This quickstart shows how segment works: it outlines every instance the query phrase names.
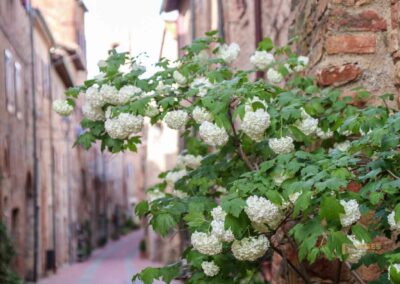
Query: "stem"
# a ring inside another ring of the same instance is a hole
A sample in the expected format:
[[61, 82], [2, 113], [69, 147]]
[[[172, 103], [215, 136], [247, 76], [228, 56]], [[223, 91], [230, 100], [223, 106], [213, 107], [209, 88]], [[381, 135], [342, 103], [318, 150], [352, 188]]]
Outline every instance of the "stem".
[[346, 265], [349, 269], [352, 275], [357, 281], [358, 283], [362, 284], [366, 284], [356, 271], [355, 271], [351, 269], [351, 265], [347, 262], [345, 262]]
[[287, 264], [303, 279], [306, 284], [311, 284], [311, 282], [308, 278], [308, 277], [303, 274], [290, 260], [286, 258], [280, 250], [271, 244], [271, 248], [279, 255], [284, 259], [286, 259]]
[[237, 132], [234, 125], [231, 110], [231, 108], [229, 108], [229, 113], [228, 111], [229, 116], [229, 120], [234, 136], [234, 143], [238, 150], [238, 153], [239, 155], [246, 164], [250, 170], [254, 171], [257, 168], [255, 167], [254, 167], [247, 156], [244, 152], [241, 145]]
[[339, 262], [337, 268], [336, 275], [335, 284], [339, 284], [341, 277], [342, 266], [343, 262], [339, 260]]
[[400, 177], [399, 177], [396, 175], [390, 170], [386, 170], [387, 172], [395, 178], [398, 179], [400, 179]]

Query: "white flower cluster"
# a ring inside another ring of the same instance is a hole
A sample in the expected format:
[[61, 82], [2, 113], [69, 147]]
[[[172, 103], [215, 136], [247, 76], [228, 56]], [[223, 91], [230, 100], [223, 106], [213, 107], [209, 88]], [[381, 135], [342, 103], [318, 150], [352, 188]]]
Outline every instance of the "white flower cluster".
[[262, 109], [258, 109], [255, 111], [246, 111], [241, 126], [243, 132], [247, 135], [253, 140], [257, 142], [259, 142], [263, 139], [263, 135], [265, 131], [270, 125], [270, 116], [267, 111], [266, 111]]
[[364, 241], [358, 241], [354, 235], [348, 235], [347, 237], [351, 240], [352, 244], [352, 246], [346, 246], [346, 254], [348, 254], [349, 255], [347, 261], [351, 263], [357, 263], [367, 252], [367, 248]]
[[393, 231], [400, 232], [400, 222], [396, 222], [395, 217], [395, 213], [394, 211], [390, 213], [387, 217], [388, 224], [390, 225], [390, 229]]
[[302, 192], [293, 192], [295, 193], [291, 193], [289, 196], [289, 200], [293, 205], [297, 200], [300, 196], [301, 196]]
[[139, 115], [134, 115], [127, 113], [120, 113], [117, 117], [113, 118], [108, 118], [105, 122], [105, 129], [111, 138], [116, 139], [124, 139], [130, 136], [132, 133], [136, 133], [140, 132], [143, 126], [143, 117]]
[[310, 135], [316, 132], [318, 127], [318, 119], [316, 119], [312, 117], [307, 113], [306, 113], [304, 109], [301, 109], [302, 113], [302, 120], [295, 125], [299, 128], [300, 132], [301, 131], [306, 135]]
[[208, 261], [203, 261], [201, 265], [202, 268], [204, 272], [204, 274], [210, 277], [212, 277], [218, 274], [220, 270], [220, 268], [213, 262], [215, 261], [206, 262]]
[[309, 62], [309, 58], [304, 56], [299, 56], [297, 60], [297, 64], [294, 68], [294, 69], [296, 72], [300, 72], [304, 70], [308, 64]]
[[147, 194], [148, 200], [151, 202], [155, 200], [160, 198], [164, 198], [165, 197], [165, 193], [160, 191], [161, 190], [155, 189], [157, 190], [148, 191]]
[[292, 152], [295, 148], [293, 143], [293, 139], [291, 137], [287, 136], [288, 137], [276, 138], [272, 138], [270, 139], [268, 144], [272, 151], [277, 154], [286, 154]]
[[223, 210], [221, 206], [217, 206], [212, 210], [211, 215], [213, 216], [213, 220], [211, 223], [212, 230], [211, 234], [216, 236], [220, 241], [229, 242], [233, 241], [234, 240], [234, 236], [232, 231], [230, 230], [232, 229], [225, 230], [224, 226], [226, 214]]
[[283, 215], [279, 207], [274, 204], [265, 198], [253, 195], [246, 199], [246, 204], [245, 211], [252, 223], [259, 224], [266, 224], [268, 228], [274, 229], [279, 223], [282, 219]]
[[254, 103], [261, 103], [265, 108], [266, 111], [268, 109], [268, 105], [267, 105], [266, 101], [265, 101], [261, 99], [257, 96], [254, 96], [254, 97], [248, 100], [247, 101], [245, 105], [245, 111], [247, 112], [254, 111], [253, 106]]
[[196, 106], [193, 110], [192, 115], [194, 120], [199, 124], [201, 124], [206, 121], [210, 121], [212, 120], [212, 116], [206, 109], [202, 107]]
[[352, 199], [353, 200], [344, 201], [346, 200], [340, 200], [340, 203], [343, 207], [345, 212], [344, 214], [340, 214], [340, 220], [343, 227], [347, 227], [358, 221], [361, 217], [361, 215], [358, 202], [356, 200]]
[[332, 138], [333, 136], [333, 130], [332, 132], [329, 128], [325, 133], [325, 131], [318, 127], [316, 131], [316, 135], [320, 138], [325, 140], [326, 139]]
[[240, 240], [235, 240], [232, 245], [231, 249], [233, 254], [236, 259], [244, 261], [254, 261], [263, 256], [268, 249], [270, 245], [269, 241], [266, 236], [262, 235], [256, 237], [251, 237]]
[[199, 129], [199, 135], [203, 141], [207, 144], [211, 146], [223, 146], [228, 141], [229, 137], [225, 129], [220, 127], [210, 122], [206, 121], [201, 124], [201, 125]]
[[351, 142], [347, 140], [346, 141], [339, 143], [335, 143], [334, 145], [335, 149], [336, 149], [342, 152], [346, 152], [350, 147], [351, 146]]
[[118, 98], [115, 100], [117, 105], [125, 104], [129, 102], [135, 98], [135, 96], [139, 96], [142, 92], [143, 91], [139, 88], [135, 86], [131, 85], [125, 85], [127, 86], [123, 86], [118, 92]]
[[169, 186], [174, 186], [175, 182], [182, 178], [187, 174], [186, 170], [181, 170], [177, 171], [172, 171], [168, 172], [166, 176], [165, 175], [165, 180]]
[[272, 64], [275, 60], [273, 54], [269, 53], [265, 51], [255, 51], [255, 52], [250, 58], [250, 62], [259, 70], [266, 70], [270, 64]]
[[274, 180], [275, 185], [280, 186], [281, 186], [284, 181], [289, 178], [286, 174], [282, 173], [274, 173], [276, 174], [272, 174], [273, 182]]
[[391, 264], [388, 269], [388, 278], [392, 283], [397, 284], [399, 283], [400, 279], [400, 264], [398, 263], [394, 264]]
[[63, 116], [67, 116], [71, 114], [73, 110], [73, 107], [65, 100], [54, 100], [52, 106], [54, 111], [60, 115]]
[[177, 158], [177, 167], [183, 169], [187, 167], [191, 169], [195, 169], [199, 167], [203, 158], [203, 157], [199, 155], [197, 156], [196, 156], [189, 154], [187, 155], [179, 155]]
[[90, 120], [95, 121], [101, 121], [105, 119], [105, 116], [104, 112], [101, 107], [96, 107], [91, 104], [87, 102], [85, 102], [82, 107], [82, 110], [84, 117]]
[[186, 125], [188, 118], [188, 113], [182, 110], [174, 110], [176, 111], [171, 111], [166, 114], [164, 118], [164, 122], [168, 125], [169, 128], [173, 129], [178, 130]]
[[119, 103], [119, 94], [117, 89], [113, 86], [107, 84], [103, 84], [105, 85], [102, 85], [99, 92], [100, 92], [100, 96], [101, 96], [105, 103], [113, 104], [114, 105], [118, 105]]
[[183, 76], [180, 72], [176, 70], [176, 71], [173, 72], [173, 77], [177, 84], [181, 86], [182, 86], [186, 85], [187, 81], [186, 77]]
[[178, 190], [174, 189], [174, 191], [173, 189], [171, 193], [174, 197], [175, 196], [179, 198], [184, 198], [188, 196], [188, 194], [187, 193], [180, 190]]
[[215, 235], [209, 234], [203, 232], [199, 232], [195, 231], [191, 236], [191, 242], [193, 246], [193, 248], [203, 254], [208, 255], [214, 255], [219, 254], [222, 250], [222, 244], [219, 240]]
[[199, 90], [199, 91], [198, 95], [201, 97], [205, 96], [207, 93], [208, 89], [212, 87], [213, 86], [212, 84], [207, 78], [203, 77], [199, 77], [195, 79], [194, 79], [190, 86], [191, 88], [195, 88]]
[[152, 98], [146, 107], [145, 112], [145, 116], [152, 118], [153, 117], [159, 114], [160, 111], [159, 110], [156, 101], [153, 99]]
[[219, 48], [217, 55], [220, 58], [225, 62], [228, 63], [232, 63], [238, 56], [240, 51], [240, 47], [239, 45], [235, 43], [231, 43], [229, 46], [226, 44], [220, 45]]
[[193, 60], [199, 62], [197, 63], [203, 64], [207, 63], [207, 61], [209, 57], [208, 51], [204, 49], [205, 50], [202, 50], [197, 54], [193, 56]]
[[171, 86], [169, 85], [164, 85], [163, 81], [159, 81], [159, 82], [155, 90], [156, 90], [156, 92], [160, 95], [164, 95], [168, 93], [170, 90], [171, 92]]
[[283, 78], [282, 74], [278, 71], [272, 68], [270, 68], [267, 72], [267, 79], [272, 83], [278, 84], [279, 83], [283, 80]]

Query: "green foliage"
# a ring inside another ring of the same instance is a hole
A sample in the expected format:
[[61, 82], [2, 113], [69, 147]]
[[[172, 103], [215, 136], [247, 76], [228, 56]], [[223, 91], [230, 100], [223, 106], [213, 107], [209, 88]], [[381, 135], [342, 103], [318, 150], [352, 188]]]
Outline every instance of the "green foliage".
[[0, 283], [9, 284], [18, 284], [22, 283], [22, 282], [17, 275], [11, 268], [11, 261], [15, 255], [15, 251], [11, 239], [7, 233], [5, 225], [0, 221]]

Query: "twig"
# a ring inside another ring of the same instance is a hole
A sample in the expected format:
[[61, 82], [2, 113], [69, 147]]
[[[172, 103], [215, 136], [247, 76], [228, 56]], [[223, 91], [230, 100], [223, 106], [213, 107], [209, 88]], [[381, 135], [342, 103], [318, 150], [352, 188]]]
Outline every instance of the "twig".
[[386, 171], [395, 178], [398, 179], [400, 179], [400, 177], [399, 177], [392, 172], [392, 171], [387, 169]]
[[358, 283], [362, 284], [366, 284], [357, 272], [351, 269], [351, 265], [347, 262], [345, 262], [346, 265], [349, 269], [352, 275], [357, 281]]

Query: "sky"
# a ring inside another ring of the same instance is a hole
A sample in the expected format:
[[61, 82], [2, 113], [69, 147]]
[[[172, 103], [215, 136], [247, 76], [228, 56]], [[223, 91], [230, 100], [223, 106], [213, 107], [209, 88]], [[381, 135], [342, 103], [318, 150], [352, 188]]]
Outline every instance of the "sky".
[[158, 61], [161, 44], [164, 22], [159, 12], [161, 6], [162, 0], [86, 0], [84, 1], [89, 11], [85, 17], [86, 25], [87, 56], [88, 64], [88, 78], [95, 76], [98, 72], [97, 62], [102, 59], [106, 59], [108, 51], [114, 43], [119, 44], [118, 51], [131, 51], [132, 56], [141, 53], [146, 52], [149, 57], [142, 62], [149, 68], [151, 63]]

